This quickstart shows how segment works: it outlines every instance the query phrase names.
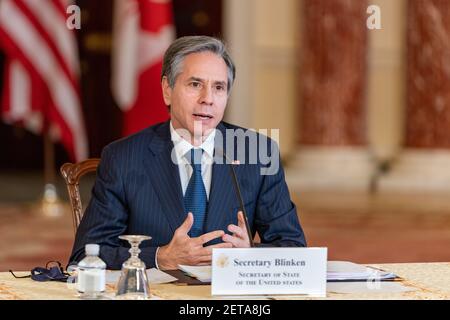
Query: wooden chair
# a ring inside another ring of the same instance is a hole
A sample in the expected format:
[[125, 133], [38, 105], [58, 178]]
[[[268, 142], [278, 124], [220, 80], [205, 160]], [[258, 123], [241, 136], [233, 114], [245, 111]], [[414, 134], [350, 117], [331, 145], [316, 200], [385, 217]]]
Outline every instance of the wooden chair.
[[73, 218], [74, 228], [75, 233], [82, 219], [83, 213], [83, 209], [79, 189], [79, 184], [81, 177], [90, 172], [95, 172], [101, 159], [93, 158], [77, 163], [66, 163], [60, 167], [60, 171], [66, 183], [70, 200]]
[[[81, 177], [90, 172], [95, 172], [101, 159], [96, 158], [92, 158], [75, 164], [71, 163], [66, 163], [60, 167], [60, 171], [66, 183], [70, 200], [71, 207], [72, 211], [74, 230], [75, 234], [83, 215], [83, 209], [79, 189], [79, 184]], [[259, 243], [260, 239], [258, 234], [256, 234], [254, 240], [255, 243]]]

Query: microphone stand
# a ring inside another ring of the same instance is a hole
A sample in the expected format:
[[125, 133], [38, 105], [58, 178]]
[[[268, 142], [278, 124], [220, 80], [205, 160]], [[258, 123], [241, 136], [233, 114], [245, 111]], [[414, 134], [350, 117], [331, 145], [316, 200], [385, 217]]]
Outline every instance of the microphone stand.
[[[233, 182], [235, 189], [240, 205], [241, 211], [242, 211], [249, 240], [250, 244], [250, 247], [255, 247], [254, 243], [253, 238], [249, 224], [245, 208], [243, 200], [242, 195], [236, 173], [234, 167], [235, 166], [234, 161], [230, 161], [230, 169]], [[229, 160], [227, 156], [223, 150], [219, 150], [222, 154], [225, 161]]]

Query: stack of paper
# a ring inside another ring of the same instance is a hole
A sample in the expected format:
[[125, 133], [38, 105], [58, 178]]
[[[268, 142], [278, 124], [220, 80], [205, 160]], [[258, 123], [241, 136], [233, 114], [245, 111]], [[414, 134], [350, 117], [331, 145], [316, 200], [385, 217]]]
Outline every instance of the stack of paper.
[[386, 272], [382, 271], [372, 268], [350, 262], [344, 261], [329, 261], [327, 264], [327, 281], [376, 281], [394, 279], [397, 277], [394, 273]]
[[[327, 281], [333, 282], [334, 281], [375, 281], [395, 279], [397, 277], [394, 273], [386, 272], [347, 261], [328, 261], [327, 266]], [[186, 274], [203, 282], [211, 282], [211, 266], [195, 266], [179, 265], [179, 269], [186, 273]]]
[[211, 270], [211, 266], [196, 266], [178, 265], [179, 269], [181, 270], [189, 276], [197, 279], [202, 282], [211, 282], [211, 274], [212, 274]]

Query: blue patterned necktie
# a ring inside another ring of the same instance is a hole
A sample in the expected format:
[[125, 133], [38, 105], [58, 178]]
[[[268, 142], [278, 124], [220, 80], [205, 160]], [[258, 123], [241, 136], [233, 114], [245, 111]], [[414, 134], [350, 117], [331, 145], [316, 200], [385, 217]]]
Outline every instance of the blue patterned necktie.
[[187, 154], [187, 157], [192, 166], [193, 170], [184, 198], [185, 209], [193, 214], [194, 222], [190, 232], [190, 237], [197, 237], [203, 234], [204, 223], [206, 214], [207, 204], [207, 196], [205, 187], [202, 179], [201, 160], [203, 149], [191, 149], [190, 154]]

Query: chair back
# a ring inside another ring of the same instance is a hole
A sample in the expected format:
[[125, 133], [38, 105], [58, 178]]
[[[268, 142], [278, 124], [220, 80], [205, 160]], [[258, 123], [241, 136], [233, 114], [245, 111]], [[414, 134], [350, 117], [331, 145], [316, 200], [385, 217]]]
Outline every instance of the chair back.
[[95, 158], [76, 163], [66, 163], [60, 167], [60, 171], [66, 183], [72, 211], [74, 229], [75, 233], [81, 221], [83, 214], [83, 210], [80, 193], [79, 186], [80, 181], [81, 177], [88, 173], [96, 171], [99, 163], [101, 159]]

